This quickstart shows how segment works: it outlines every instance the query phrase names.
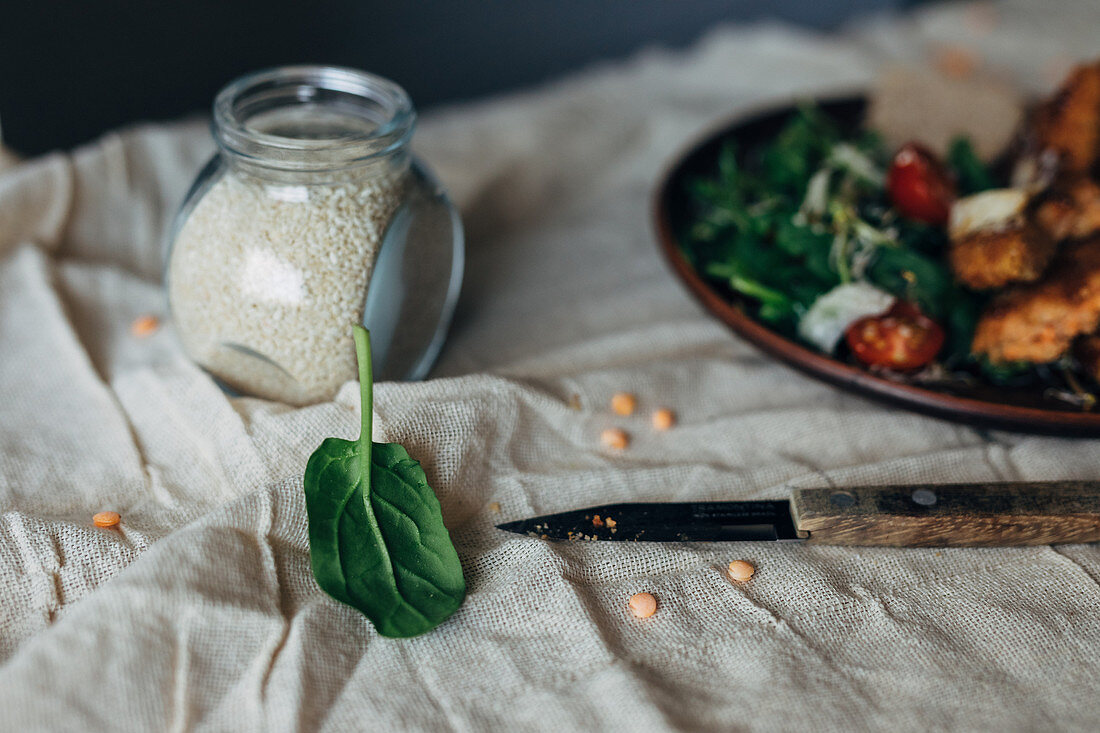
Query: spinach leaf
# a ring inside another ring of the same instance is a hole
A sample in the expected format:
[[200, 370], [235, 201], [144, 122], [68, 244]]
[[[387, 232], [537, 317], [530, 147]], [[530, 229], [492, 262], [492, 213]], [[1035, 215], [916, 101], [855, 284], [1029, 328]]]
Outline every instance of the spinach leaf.
[[[823, 254], [827, 258], [832, 245], [833, 235], [829, 232], [823, 229], [816, 231], [809, 226], [794, 223], [791, 216], [786, 216], [776, 222], [774, 241], [775, 246], [783, 252], [793, 257], [808, 256], [812, 254]], [[835, 274], [830, 270], [827, 277], [831, 277]]]
[[971, 344], [985, 299], [983, 296], [956, 288], [950, 300], [950, 305], [944, 317], [944, 323], [947, 328], [947, 343], [944, 351], [946, 363], [952, 366], [960, 366], [972, 361]]
[[319, 586], [332, 597], [361, 611], [384, 637], [412, 637], [433, 629], [457, 610], [465, 595], [465, 584], [459, 559], [443, 521], [440, 505], [420, 465], [398, 444], [372, 443], [372, 376], [369, 331], [356, 325], [354, 333], [360, 376], [362, 431], [357, 441], [326, 438], [308, 461], [304, 477], [312, 570]]
[[906, 219], [895, 223], [898, 243], [901, 249], [909, 249], [921, 254], [933, 256], [937, 261], [943, 261], [948, 243], [947, 233], [943, 227], [929, 225]]
[[807, 181], [834, 143], [840, 139], [834, 123], [816, 107], [805, 105], [800, 107], [795, 116], [783, 126], [774, 140], [763, 148], [760, 154], [761, 166], [764, 182], [771, 191], [798, 197], [804, 193]]
[[961, 195], [968, 195], [997, 187], [997, 183], [987, 166], [979, 159], [968, 138], [961, 136], [953, 139], [949, 147], [948, 156], [948, 164], [954, 171], [957, 177], [959, 191]]
[[942, 320], [949, 305], [949, 299], [954, 288], [952, 276], [946, 263], [920, 254], [911, 250], [896, 248], [881, 248], [875, 261], [868, 270], [868, 277], [875, 284], [898, 297], [915, 303], [925, 313], [936, 320]]
[[767, 309], [768, 317], [762, 308], [760, 316], [768, 320], [777, 320], [787, 315], [792, 311], [793, 305], [789, 297], [778, 290], [768, 286], [743, 271], [735, 261], [726, 263], [713, 263], [707, 267], [706, 273], [714, 277], [727, 279], [728, 286], [735, 291], [756, 299]]
[[988, 381], [997, 386], [1022, 386], [1035, 379], [1035, 365], [1025, 362], [1012, 362], [1001, 364], [990, 362], [987, 357], [982, 356], [977, 359], [981, 373]]

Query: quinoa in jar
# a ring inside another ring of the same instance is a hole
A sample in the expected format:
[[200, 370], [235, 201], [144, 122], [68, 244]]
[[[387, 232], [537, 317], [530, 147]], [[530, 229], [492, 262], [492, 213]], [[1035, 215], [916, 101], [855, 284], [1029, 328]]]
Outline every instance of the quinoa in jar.
[[170, 236], [166, 278], [170, 306], [177, 333], [188, 355], [230, 389], [298, 405], [329, 399], [343, 383], [356, 377], [351, 326], [362, 323], [372, 271], [390, 226], [417, 181], [410, 173], [409, 143], [417, 116], [408, 96], [398, 85], [368, 73], [341, 68], [304, 66], [280, 68], [244, 76], [221, 90], [214, 103], [213, 133], [219, 152], [197, 179], [177, 217]]

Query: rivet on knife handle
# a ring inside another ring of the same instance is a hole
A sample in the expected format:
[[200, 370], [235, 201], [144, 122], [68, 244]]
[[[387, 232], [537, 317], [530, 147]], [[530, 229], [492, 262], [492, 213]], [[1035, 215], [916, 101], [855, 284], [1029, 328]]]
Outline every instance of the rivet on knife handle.
[[883, 486], [830, 489], [792, 489], [791, 510], [797, 530], [810, 533], [807, 541], [826, 544], [876, 546], [1005, 546], [1100, 542], [1100, 494], [1096, 482], [1067, 481], [1022, 483]]

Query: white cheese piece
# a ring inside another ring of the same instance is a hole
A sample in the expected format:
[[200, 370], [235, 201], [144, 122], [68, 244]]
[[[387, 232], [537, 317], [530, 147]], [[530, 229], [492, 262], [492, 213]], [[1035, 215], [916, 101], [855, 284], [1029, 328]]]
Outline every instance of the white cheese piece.
[[885, 182], [885, 174], [868, 156], [853, 145], [846, 143], [840, 143], [833, 146], [829, 154], [829, 162], [834, 165], [853, 174], [857, 177], [877, 186], [882, 186]]
[[798, 324], [798, 332], [801, 337], [827, 353], [832, 353], [848, 326], [863, 317], [885, 313], [894, 303], [895, 297], [868, 283], [862, 281], [840, 285], [817, 298]]
[[825, 212], [828, 204], [829, 184], [832, 171], [828, 168], [822, 168], [812, 176], [807, 186], [807, 191], [800, 207], [800, 213], [806, 216], [816, 218], [821, 217]]
[[1021, 222], [1028, 199], [1028, 193], [1022, 189], [1007, 188], [986, 191], [956, 200], [951, 210], [948, 229], [951, 240], [957, 240], [967, 235], [981, 231], [997, 231], [1009, 228]]

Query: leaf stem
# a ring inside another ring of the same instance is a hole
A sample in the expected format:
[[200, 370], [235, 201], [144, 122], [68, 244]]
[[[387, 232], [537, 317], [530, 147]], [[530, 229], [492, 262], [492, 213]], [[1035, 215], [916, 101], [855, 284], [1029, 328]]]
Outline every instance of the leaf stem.
[[353, 329], [359, 376], [361, 399], [361, 433], [359, 437], [361, 464], [361, 476], [364, 496], [369, 495], [372, 451], [373, 385], [372, 363], [369, 330], [356, 324]]

